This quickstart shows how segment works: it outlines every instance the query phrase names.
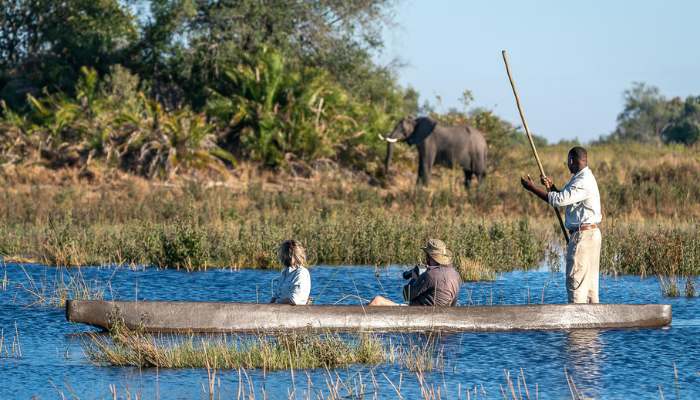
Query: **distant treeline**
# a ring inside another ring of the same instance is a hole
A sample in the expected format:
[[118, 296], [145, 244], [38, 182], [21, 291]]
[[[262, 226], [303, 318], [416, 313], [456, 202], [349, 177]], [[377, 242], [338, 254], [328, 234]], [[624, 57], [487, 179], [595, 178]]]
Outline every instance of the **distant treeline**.
[[[329, 159], [348, 167], [380, 177], [384, 145], [376, 135], [391, 130], [398, 119], [408, 114], [427, 113], [448, 123], [470, 122], [486, 132], [491, 149], [492, 168], [502, 161], [505, 147], [524, 141], [521, 131], [484, 108], [466, 111], [472, 94], [465, 90], [464, 111], [453, 110], [439, 116], [427, 104], [419, 108], [417, 91], [399, 86], [393, 68], [377, 65], [371, 57], [382, 47], [381, 31], [391, 22], [394, 0], [327, 0], [272, 2], [259, 1], [131, 0], [4, 0], [0, 18], [0, 164], [37, 162], [52, 168], [68, 166], [86, 169], [96, 164], [150, 177], [168, 178], [179, 171], [196, 168], [222, 171], [234, 167], [239, 160], [250, 160], [275, 169], [293, 163]], [[672, 113], [655, 135], [670, 141], [694, 142], [684, 132], [697, 126], [697, 109], [684, 107], [690, 111]], [[642, 111], [626, 110], [614, 139], [629, 139], [649, 125], [645, 104]]]
[[634, 141], [648, 143], [678, 143], [689, 145], [697, 143], [700, 138], [700, 96], [689, 96], [684, 99], [677, 97], [669, 99], [662, 95], [657, 87], [647, 85], [636, 81], [632, 87], [624, 92], [625, 104], [623, 111], [617, 117], [617, 128], [608, 136], [601, 138], [601, 142], [620, 141]]

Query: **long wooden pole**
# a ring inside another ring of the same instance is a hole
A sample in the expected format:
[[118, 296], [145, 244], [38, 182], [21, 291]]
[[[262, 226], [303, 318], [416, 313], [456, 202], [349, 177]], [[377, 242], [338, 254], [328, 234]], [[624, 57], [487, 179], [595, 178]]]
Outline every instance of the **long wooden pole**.
[[[507, 74], [510, 82], [517, 106], [525, 132], [529, 140], [533, 154], [539, 168], [541, 176], [546, 176], [535, 146], [533, 138], [528, 127], [520, 101], [519, 97], [511, 72], [506, 51], [503, 49], [502, 54]], [[569, 241], [569, 236], [558, 208], [553, 207], [566, 242], [568, 245]]]

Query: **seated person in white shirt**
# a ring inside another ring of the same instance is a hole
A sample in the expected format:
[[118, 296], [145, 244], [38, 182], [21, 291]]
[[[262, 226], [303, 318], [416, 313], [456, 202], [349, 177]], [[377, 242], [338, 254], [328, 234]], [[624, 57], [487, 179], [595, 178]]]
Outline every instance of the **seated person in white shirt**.
[[598, 291], [599, 285], [599, 267], [601, 244], [601, 234], [598, 226], [602, 219], [600, 196], [596, 180], [588, 166], [587, 153], [584, 148], [578, 146], [571, 149], [568, 154], [567, 166], [573, 175], [562, 190], [557, 190], [550, 178], [544, 176], [540, 177], [545, 188], [538, 188], [529, 176], [521, 178], [521, 183], [525, 189], [531, 192], [554, 207], [565, 207], [565, 225], [571, 236], [567, 246], [566, 269], [566, 280], [569, 303], [599, 303]]
[[281, 272], [280, 278], [276, 278], [277, 282], [271, 302], [272, 303], [298, 305], [304, 305], [308, 303], [311, 284], [310, 275], [308, 270], [305, 266], [306, 262], [306, 253], [304, 247], [298, 242], [294, 240], [286, 240], [279, 245], [278, 252], [278, 259], [284, 268]]

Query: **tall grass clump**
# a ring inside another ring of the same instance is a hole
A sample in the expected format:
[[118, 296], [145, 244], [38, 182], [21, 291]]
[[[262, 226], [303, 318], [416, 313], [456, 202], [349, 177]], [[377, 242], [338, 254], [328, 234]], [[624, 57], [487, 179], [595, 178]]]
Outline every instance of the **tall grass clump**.
[[687, 226], [679, 224], [675, 226], [613, 226], [603, 231], [603, 240], [601, 264], [601, 268], [604, 272], [615, 274], [657, 275], [667, 277], [675, 277], [697, 275], [700, 271], [700, 236], [692, 224]]
[[680, 297], [680, 287], [679, 280], [677, 276], [667, 276], [659, 275], [659, 281], [661, 289], [662, 295], [666, 297]]
[[[603, 232], [603, 240], [601, 264], [601, 270], [611, 274], [634, 274], [644, 276], [657, 275], [662, 294], [668, 297], [677, 297], [681, 295], [681, 290], [685, 291], [686, 296], [692, 297], [695, 293], [693, 277], [700, 273], [700, 237], [693, 224], [674, 224], [670, 226], [613, 226]], [[683, 288], [682, 280], [686, 280]]]
[[488, 281], [492, 281], [496, 279], [496, 275], [495, 271], [487, 268], [479, 262], [468, 258], [461, 257], [456, 260], [454, 266], [460, 275], [462, 280], [466, 282]]
[[92, 334], [82, 344], [89, 359], [96, 364], [103, 365], [169, 368], [207, 368], [222, 369], [257, 368], [267, 370], [288, 370], [322, 368], [331, 369], [356, 364], [374, 364], [386, 363], [399, 365], [411, 371], [425, 372], [444, 367], [444, 359], [441, 351], [437, 348], [435, 337], [429, 337], [423, 343], [388, 340], [368, 333], [356, 335], [341, 335], [337, 333], [321, 333], [312, 331], [270, 335], [236, 335], [206, 336], [184, 335], [155, 336], [136, 329], [130, 329], [118, 322], [113, 326], [108, 334]]
[[681, 289], [684, 295], [689, 298], [695, 297], [696, 293], [695, 285], [693, 276], [686, 276], [684, 284], [682, 283], [682, 279], [677, 276], [664, 276], [660, 275], [658, 277], [662, 295], [668, 297], [677, 297], [681, 296]]
[[173, 337], [159, 337], [119, 327], [112, 330], [109, 336], [93, 334], [84, 345], [88, 357], [95, 363], [108, 365], [171, 368], [218, 368], [222, 369], [259, 368], [266, 370], [333, 368], [356, 364], [377, 364], [386, 360], [387, 348], [378, 338], [370, 336], [360, 336], [352, 340], [344, 339], [337, 335], [331, 334], [326, 335], [294, 333], [278, 336], [224, 336], [217, 338], [188, 336], [183, 338]]
[[44, 228], [41, 246], [42, 250], [40, 254], [40, 259], [43, 264], [58, 266], [70, 266], [83, 265], [87, 264], [87, 250], [83, 245], [87, 239], [85, 236], [85, 232], [78, 229], [68, 220], [59, 221], [49, 218]]
[[181, 219], [176, 221], [173, 226], [163, 226], [160, 237], [161, 245], [161, 253], [156, 252], [152, 257], [152, 263], [161, 267], [183, 268], [189, 271], [197, 269], [206, 269], [208, 260], [207, 256], [206, 239], [205, 233], [201, 231], [194, 221], [190, 222]]

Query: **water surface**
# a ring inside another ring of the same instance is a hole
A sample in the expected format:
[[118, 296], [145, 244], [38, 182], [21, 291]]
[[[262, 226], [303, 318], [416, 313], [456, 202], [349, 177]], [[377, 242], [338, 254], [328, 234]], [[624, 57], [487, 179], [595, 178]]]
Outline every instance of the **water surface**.
[[[612, 399], [659, 398], [661, 390], [666, 398], [700, 398], [700, 298], [662, 298], [656, 278], [625, 277], [601, 277], [601, 301], [609, 303], [669, 303], [673, 305], [673, 325], [666, 329], [591, 330], [544, 332], [464, 333], [442, 334], [436, 341], [446, 363], [443, 369], [426, 374], [426, 383], [440, 389], [442, 398], [458, 398], [457, 391], [477, 387], [480, 397], [502, 398], [500, 385], [505, 385], [505, 370], [514, 378], [523, 369], [533, 399], [536, 384], [539, 399], [571, 398], [566, 373], [586, 396]], [[83, 355], [81, 334], [95, 329], [66, 322], [63, 309], [36, 303], [38, 294], [48, 294], [58, 281], [67, 282], [79, 273], [92, 287], [103, 290], [105, 298], [124, 300], [183, 300], [268, 302], [271, 292], [271, 282], [278, 271], [244, 270], [214, 270], [190, 273], [171, 270], [92, 267], [68, 270], [37, 265], [0, 265], [0, 316], [4, 345], [0, 359], [0, 399], [27, 398], [112, 398], [109, 385], [114, 385], [120, 398], [137, 394], [146, 399], [206, 399], [207, 373], [201, 370], [164, 370], [95, 366]], [[308, 391], [322, 391], [336, 374], [352, 385], [366, 385], [369, 398], [396, 398], [391, 383], [402, 383], [401, 391], [405, 398], [420, 398], [420, 389], [414, 374], [394, 365], [356, 366], [329, 372], [322, 370], [266, 372], [255, 370], [247, 371], [259, 398], [286, 398], [293, 389], [298, 398], [305, 398]], [[400, 302], [401, 267], [320, 267], [312, 268], [312, 296], [317, 304], [355, 304], [378, 293]], [[503, 273], [493, 282], [465, 283], [461, 289], [460, 305], [480, 304], [564, 303], [566, 298], [563, 273], [540, 270]], [[239, 379], [238, 371], [223, 371], [219, 373], [221, 398], [236, 398]], [[415, 334], [402, 336], [400, 340], [419, 342], [425, 338]], [[11, 348], [18, 331], [21, 356]]]

